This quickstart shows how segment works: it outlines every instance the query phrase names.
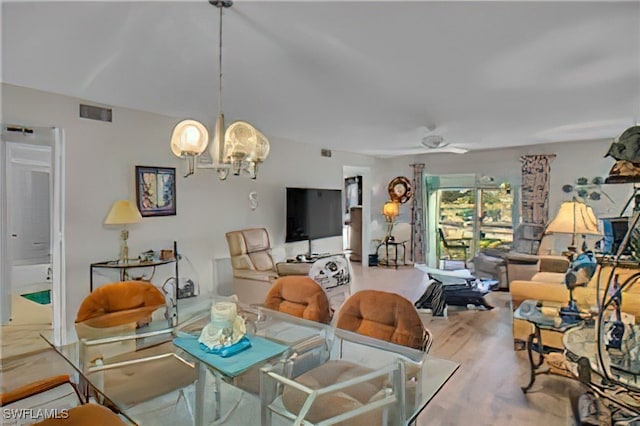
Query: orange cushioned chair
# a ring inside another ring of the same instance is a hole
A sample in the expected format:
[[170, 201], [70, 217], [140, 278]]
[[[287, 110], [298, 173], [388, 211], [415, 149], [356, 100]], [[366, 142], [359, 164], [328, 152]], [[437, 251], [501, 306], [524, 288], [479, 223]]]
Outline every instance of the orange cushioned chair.
[[412, 303], [398, 294], [372, 290], [363, 290], [352, 295], [344, 304], [338, 314], [336, 327], [393, 343], [425, 351], [430, 343], [429, 335], [424, 327], [417, 311]]
[[[386, 377], [382, 376], [367, 381], [359, 383], [336, 392], [318, 395], [305, 417], [305, 422], [318, 423], [331, 417], [337, 416], [384, 398], [387, 389], [385, 389]], [[352, 379], [371, 373], [372, 369], [343, 360], [331, 360], [295, 378], [297, 383], [316, 391]], [[292, 387], [286, 386], [283, 392], [282, 401], [285, 407], [292, 413], [299, 414], [308, 398], [308, 394]], [[337, 424], [344, 426], [354, 425], [381, 426], [381, 410], [374, 410], [346, 421]]]
[[[119, 426], [127, 424], [120, 419], [120, 417], [105, 407], [95, 404], [87, 404], [74, 407], [65, 412], [58, 410], [58, 418], [49, 418], [34, 424], [41, 426], [79, 426], [91, 424], [93, 426]], [[0, 393], [0, 406], [3, 406], [50, 391], [62, 385], [70, 385], [75, 391], [80, 401], [82, 399], [75, 386], [70, 380], [67, 374], [48, 377], [32, 382], [7, 392]], [[52, 410], [51, 407], [45, 407]]]
[[123, 426], [127, 424], [119, 418], [120, 417], [104, 406], [90, 403], [69, 409], [67, 418], [50, 418], [34, 424], [38, 426], [83, 426], [87, 425], [96, 426]]
[[309, 277], [292, 275], [278, 278], [270, 289], [263, 305], [267, 308], [302, 318], [327, 324], [331, 321], [331, 313], [327, 296], [322, 287]]
[[70, 380], [69, 375], [64, 374], [44, 378], [27, 384], [0, 394], [0, 406], [4, 406], [41, 393], [46, 392], [60, 386], [67, 384], [72, 386], [80, 398], [77, 390]]
[[[298, 416], [297, 421], [301, 419], [310, 424], [326, 421], [330, 424], [343, 425], [369, 425], [374, 426], [404, 424], [406, 401], [410, 401], [410, 408], [418, 400], [422, 377], [422, 360], [398, 356], [403, 350], [381, 342], [377, 348], [373, 342], [359, 343], [347, 335], [340, 337], [341, 331], [337, 330], [334, 337], [340, 341], [340, 350], [332, 354], [328, 360], [293, 378], [298, 387], [277, 377], [279, 373], [263, 376], [265, 385], [261, 392], [262, 401], [270, 401], [269, 389], [279, 389], [274, 387], [269, 388], [268, 381], [271, 377], [284, 384], [282, 388], [282, 403], [288, 413], [284, 416]], [[345, 301], [338, 313], [335, 327], [387, 342], [426, 352], [431, 341], [430, 334], [423, 326], [418, 313], [412, 303], [399, 295], [380, 291], [367, 290], [355, 293]], [[268, 418], [273, 412], [280, 413], [274, 404], [262, 408]], [[386, 415], [381, 406], [376, 406], [381, 400], [392, 395], [387, 401]], [[383, 368], [376, 364], [385, 357], [392, 363]], [[369, 358], [377, 360], [371, 365], [366, 365]], [[285, 362], [297, 362], [293, 358]], [[296, 353], [294, 357], [299, 359], [300, 354]]]
[[[185, 388], [195, 382], [197, 375], [195, 368], [172, 352], [172, 345], [169, 341], [172, 337], [172, 330], [169, 325], [163, 330], [154, 329], [145, 334], [145, 329], [141, 327], [151, 322], [153, 311], [167, 306], [162, 292], [151, 283], [142, 281], [127, 281], [108, 284], [94, 290], [81, 304], [76, 319], [76, 332], [80, 340], [80, 361], [84, 374], [89, 378], [102, 386], [102, 391], [121, 407], [130, 407], [143, 403], [156, 397], [177, 391], [183, 396]], [[111, 337], [107, 343], [99, 341], [105, 337]], [[152, 338], [150, 343], [144, 342], [146, 337]]]
[[112, 327], [129, 323], [145, 321], [156, 309], [166, 306], [164, 297], [161, 291], [149, 282], [137, 281], [128, 281], [108, 284], [94, 290], [82, 303], [78, 311], [75, 322], [97, 328], [103, 328]]

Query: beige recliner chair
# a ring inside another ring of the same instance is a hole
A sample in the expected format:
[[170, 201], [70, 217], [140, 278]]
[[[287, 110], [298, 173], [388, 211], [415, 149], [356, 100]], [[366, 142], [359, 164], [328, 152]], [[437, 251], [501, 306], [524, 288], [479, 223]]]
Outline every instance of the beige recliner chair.
[[271, 252], [269, 236], [265, 228], [254, 228], [228, 232], [225, 234], [230, 254], [233, 273], [233, 280], [234, 292], [242, 302], [251, 303], [262, 303], [273, 283], [278, 276]]
[[230, 252], [233, 277], [234, 292], [241, 302], [260, 304], [265, 301], [268, 292], [278, 276], [289, 275], [307, 275], [312, 264], [300, 263], [288, 263], [284, 262], [276, 264], [272, 258], [269, 237], [267, 230], [263, 228], [252, 228], [228, 232], [225, 234]]

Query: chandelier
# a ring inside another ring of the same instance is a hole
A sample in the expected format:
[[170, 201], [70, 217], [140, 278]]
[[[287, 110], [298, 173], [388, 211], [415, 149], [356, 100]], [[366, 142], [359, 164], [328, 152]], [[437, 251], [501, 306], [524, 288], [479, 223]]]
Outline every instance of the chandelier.
[[218, 104], [219, 114], [217, 119], [213, 136], [213, 142], [209, 148], [209, 152], [213, 160], [213, 165], [198, 164], [197, 158], [203, 154], [209, 144], [209, 132], [203, 124], [195, 120], [190, 119], [181, 121], [174, 128], [171, 139], [171, 150], [177, 156], [186, 159], [187, 167], [185, 178], [195, 173], [195, 168], [208, 168], [216, 170], [219, 178], [224, 181], [232, 170], [234, 175], [245, 175], [253, 179], [257, 177], [258, 165], [266, 160], [269, 154], [270, 147], [268, 139], [252, 125], [245, 121], [235, 121], [225, 128], [225, 124], [222, 103], [222, 22], [223, 8], [229, 8], [234, 3], [230, 0], [209, 0], [210, 4], [219, 8], [219, 53]]

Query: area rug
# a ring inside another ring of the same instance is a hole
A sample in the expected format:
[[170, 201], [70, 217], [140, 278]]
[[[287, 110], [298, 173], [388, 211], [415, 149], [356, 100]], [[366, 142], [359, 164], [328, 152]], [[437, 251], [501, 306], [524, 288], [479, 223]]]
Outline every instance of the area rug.
[[51, 291], [52, 290], [49, 289], [31, 293], [23, 294], [21, 296], [29, 300], [42, 305], [47, 305], [51, 303]]

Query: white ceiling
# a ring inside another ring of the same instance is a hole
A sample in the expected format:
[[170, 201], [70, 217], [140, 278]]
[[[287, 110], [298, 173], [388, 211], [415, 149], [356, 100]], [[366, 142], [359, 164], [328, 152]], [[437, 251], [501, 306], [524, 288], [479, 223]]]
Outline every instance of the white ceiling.
[[[573, 140], [613, 138], [640, 120], [640, 2], [396, 2], [238, 1], [223, 13], [223, 107], [227, 121], [247, 119], [269, 137], [283, 138], [335, 149], [385, 156], [425, 152], [419, 143], [430, 125], [451, 144], [473, 150]], [[210, 127], [218, 113], [217, 72], [218, 9], [204, 0], [193, 2], [19, 2], [2, 4], [2, 76], [4, 82], [82, 98], [99, 103], [204, 120]]]

